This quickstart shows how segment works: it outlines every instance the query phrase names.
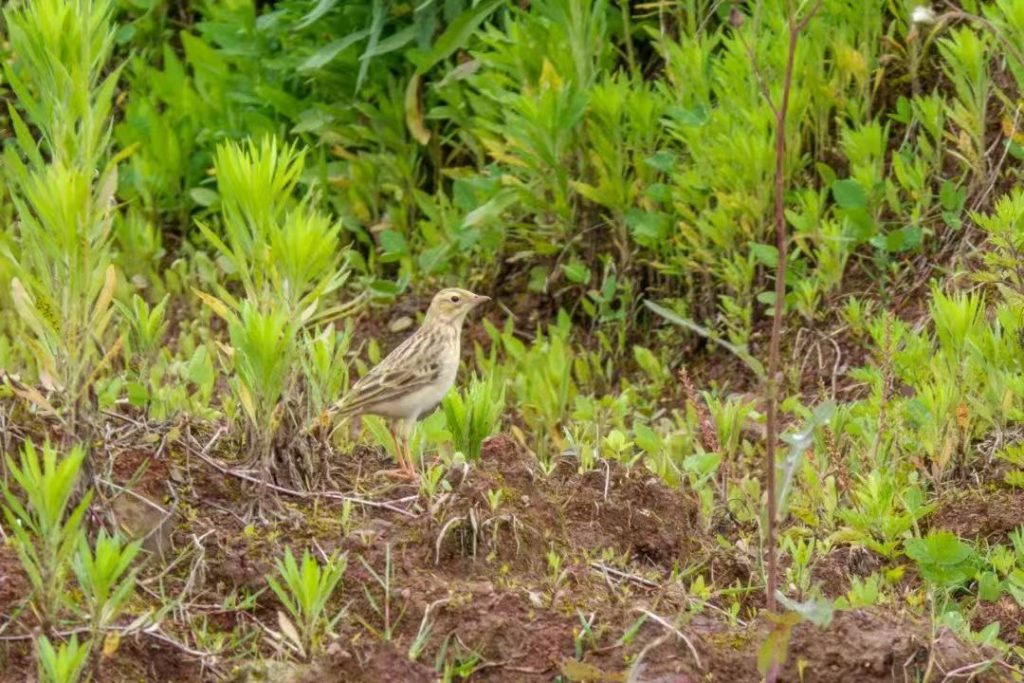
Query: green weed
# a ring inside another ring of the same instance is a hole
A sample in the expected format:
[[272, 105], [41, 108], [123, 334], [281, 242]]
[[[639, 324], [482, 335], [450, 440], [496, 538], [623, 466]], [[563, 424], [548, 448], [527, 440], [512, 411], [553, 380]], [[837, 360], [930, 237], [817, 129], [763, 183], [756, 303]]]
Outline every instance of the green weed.
[[334, 553], [321, 564], [307, 550], [303, 551], [301, 564], [297, 563], [290, 548], [285, 548], [284, 555], [275, 561], [278, 577], [266, 576], [266, 581], [287, 611], [287, 616], [279, 612], [279, 625], [286, 641], [303, 658], [312, 658], [320, 653], [324, 641], [344, 613], [343, 609], [332, 616], [328, 613], [327, 604], [344, 574], [347, 564], [347, 553]]

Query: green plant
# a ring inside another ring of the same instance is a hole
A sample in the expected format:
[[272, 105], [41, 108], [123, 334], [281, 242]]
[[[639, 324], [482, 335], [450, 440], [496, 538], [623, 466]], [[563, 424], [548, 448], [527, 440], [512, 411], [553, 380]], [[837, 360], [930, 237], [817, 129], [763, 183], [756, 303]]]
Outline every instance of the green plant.
[[330, 324], [313, 331], [306, 329], [303, 334], [300, 357], [305, 385], [306, 398], [309, 404], [307, 409], [309, 415], [319, 415], [347, 391], [349, 376], [349, 363], [347, 357], [352, 338], [352, 321], [346, 321], [345, 330], [335, 330]]
[[[562, 444], [562, 429], [569, 415], [572, 401], [578, 392], [578, 384], [574, 377], [575, 354], [569, 341], [571, 322], [565, 311], [560, 311], [556, 324], [549, 326], [546, 334], [540, 330], [529, 347], [514, 335], [510, 319], [501, 331], [485, 321], [484, 326], [493, 342], [490, 357], [485, 357], [479, 348], [477, 352], [478, 365], [488, 377], [490, 381], [508, 388], [507, 396], [511, 403], [519, 406], [524, 421], [532, 434], [529, 444], [541, 462], [551, 464], [548, 455], [553, 445], [560, 451]], [[505, 362], [498, 364], [498, 347], [504, 352]], [[513, 427], [513, 434], [523, 434]], [[526, 443], [524, 434], [521, 440]]]
[[849, 525], [832, 536], [835, 541], [850, 541], [862, 544], [869, 549], [887, 558], [894, 558], [898, 551], [901, 540], [915, 525], [917, 520], [934, 508], [930, 505], [921, 505], [918, 500], [922, 495], [920, 489], [908, 484], [900, 484], [907, 491], [901, 496], [891, 473], [873, 469], [868, 475], [861, 477], [852, 490], [851, 507], [838, 509], [837, 516]]
[[110, 536], [101, 528], [92, 549], [84, 533], [80, 534], [78, 541], [78, 551], [71, 562], [73, 566], [89, 617], [93, 658], [92, 675], [101, 679], [99, 667], [100, 657], [99, 648], [103, 642], [103, 636], [131, 597], [135, 587], [137, 570], [127, 571], [141, 547], [141, 541], [126, 543], [116, 535]]
[[46, 636], [39, 636], [36, 641], [37, 661], [37, 679], [39, 683], [77, 683], [81, 680], [84, 673], [90, 648], [88, 640], [80, 644], [76, 635], [72, 635], [66, 642], [59, 643], [56, 649]]
[[238, 315], [227, 313], [232, 359], [237, 374], [230, 384], [243, 409], [253, 436], [253, 446], [263, 469], [264, 482], [269, 475], [272, 467], [273, 437], [282, 419], [281, 401], [289, 380], [296, 351], [297, 324], [291, 314], [275, 309], [264, 313], [247, 301], [243, 301]]
[[604, 452], [605, 457], [617, 460], [627, 465], [633, 465], [634, 443], [630, 441], [625, 433], [617, 429], [613, 429], [607, 435], [602, 438], [601, 447]]
[[426, 499], [432, 511], [437, 503], [438, 493], [442, 490], [450, 490], [451, 486], [445, 477], [446, 468], [441, 464], [436, 464], [424, 468], [419, 474], [420, 479], [419, 484], [420, 494]]
[[853, 609], [878, 605], [882, 599], [881, 588], [883, 579], [875, 572], [862, 579], [856, 576], [851, 577], [850, 589], [843, 595], [836, 599], [835, 609]]
[[127, 388], [129, 400], [134, 404], [149, 406], [152, 396], [150, 371], [158, 356], [168, 325], [166, 318], [166, 308], [169, 298], [168, 294], [155, 306], [150, 306], [139, 294], [134, 294], [130, 306], [118, 301], [114, 301], [121, 314], [126, 329], [124, 336], [124, 358], [133, 371], [134, 378], [129, 381]]
[[503, 496], [503, 493], [501, 489], [493, 490], [495, 489], [488, 489], [486, 496], [489, 511], [493, 514], [495, 514], [499, 508], [501, 504]]
[[971, 546], [959, 540], [953, 532], [932, 530], [923, 537], [907, 539], [904, 544], [904, 551], [908, 557], [915, 561], [922, 576], [942, 591], [955, 588], [974, 576], [975, 566], [977, 558]]
[[113, 302], [120, 311], [127, 330], [125, 342], [126, 358], [141, 361], [138, 374], [144, 377], [148, 367], [163, 341], [168, 325], [166, 318], [166, 311], [169, 295], [164, 297], [158, 304], [152, 306], [137, 294], [133, 294], [130, 306], [118, 301]]
[[284, 557], [275, 561], [279, 579], [268, 575], [265, 580], [287, 611], [287, 616], [279, 612], [279, 621], [284, 635], [302, 658], [312, 658], [320, 653], [324, 639], [343, 615], [343, 610], [332, 616], [328, 615], [327, 604], [345, 572], [347, 564], [347, 553], [334, 553], [321, 564], [305, 549], [302, 556], [301, 565], [296, 562], [290, 547], [285, 547]]
[[950, 152], [962, 163], [965, 171], [974, 171], [975, 183], [987, 176], [988, 161], [985, 140], [988, 100], [990, 93], [989, 75], [987, 65], [988, 60], [989, 38], [987, 34], [978, 32], [967, 26], [951, 29], [947, 37], [938, 40], [938, 49], [945, 62], [944, 71], [954, 87], [956, 99], [947, 106], [948, 116], [960, 131], [962, 138], [955, 151]]
[[[253, 453], [262, 463], [262, 483], [266, 483], [273, 474], [286, 474], [275, 466], [273, 440], [285, 417], [285, 392], [297, 378], [294, 360], [300, 357], [299, 333], [303, 326], [336, 318], [353, 310], [350, 305], [325, 307], [322, 300], [341, 286], [349, 275], [339, 244], [340, 225], [315, 207], [312, 194], [300, 201], [292, 196], [303, 168], [304, 154], [293, 145], [280, 145], [275, 138], [265, 137], [259, 144], [251, 142], [246, 146], [226, 142], [218, 148], [215, 163], [219, 189], [223, 237], [203, 222], [197, 223], [201, 232], [229, 265], [234, 277], [240, 281], [245, 297], [239, 301], [224, 285], [214, 281], [216, 295], [198, 292], [204, 303], [227, 322], [232, 346], [226, 349], [236, 373], [231, 385], [248, 419]], [[308, 408], [324, 400], [323, 391], [331, 388], [338, 377], [314, 376]], [[313, 370], [327, 352], [336, 360], [336, 341], [321, 351], [306, 347], [316, 358], [309, 358], [304, 367]], [[306, 424], [312, 416], [306, 415], [296, 422]]]
[[1024, 227], [1024, 191], [1018, 187], [996, 200], [993, 213], [987, 214], [981, 213], [971, 214], [974, 221], [986, 234], [988, 248], [981, 255], [984, 267], [977, 270], [972, 274], [973, 278], [996, 288], [1008, 304], [1017, 307], [1024, 306]]
[[812, 563], [816, 555], [822, 555], [827, 554], [827, 548], [819, 548], [816, 539], [804, 539], [785, 536], [781, 539], [781, 553], [790, 557], [791, 561], [785, 572], [785, 577], [788, 585], [795, 590], [797, 599], [804, 599], [811, 592], [811, 573]]
[[368, 624], [360, 618], [359, 620], [369, 632], [384, 641], [392, 641], [394, 630], [404, 615], [407, 604], [404, 604], [397, 614], [393, 614], [394, 583], [395, 571], [391, 554], [391, 547], [388, 543], [385, 548], [384, 568], [382, 574], [376, 571], [360, 555], [359, 560], [381, 592], [381, 597], [379, 601], [364, 584], [361, 588], [369, 605], [375, 614], [381, 619], [382, 627], [379, 631]]
[[[218, 147], [214, 165], [218, 180], [223, 237], [201, 221], [197, 223], [203, 235], [231, 265], [235, 276], [242, 284], [247, 299], [254, 304], [275, 304], [293, 312], [293, 317], [307, 321], [316, 313], [318, 300], [339, 288], [348, 276], [339, 242], [340, 225], [315, 208], [313, 194], [300, 201], [293, 196], [304, 166], [304, 154], [294, 145], [281, 145], [275, 138], [265, 137], [258, 144], [252, 140], [245, 146], [228, 142]], [[218, 287], [218, 296], [230, 304], [236, 300], [224, 287]], [[324, 313], [329, 317], [338, 314], [335, 310]]]
[[497, 386], [493, 374], [484, 379], [474, 376], [465, 390], [461, 391], [453, 389], [442, 399], [441, 406], [445, 416], [448, 430], [452, 436], [453, 448], [457, 451], [463, 453], [467, 460], [472, 461], [479, 459], [481, 447], [483, 440], [499, 431], [504, 404], [505, 393], [504, 388]]
[[581, 660], [583, 657], [587, 648], [592, 650], [597, 648], [597, 643], [598, 639], [594, 632], [594, 624], [597, 614], [592, 612], [589, 616], [584, 614], [581, 610], [577, 610], [577, 615], [579, 622], [579, 628], [574, 628], [573, 633], [574, 655], [576, 660]]
[[591, 440], [590, 431], [585, 425], [575, 423], [564, 428], [564, 437], [567, 444], [579, 461], [578, 472], [582, 474], [594, 468], [597, 456], [597, 450]]
[[[78, 431], [85, 400], [96, 375], [117, 348], [105, 334], [113, 309], [111, 304], [117, 278], [110, 247], [111, 228], [116, 209], [117, 167], [122, 155], [109, 156], [109, 129], [112, 103], [120, 68], [108, 69], [114, 35], [110, 0], [43, 0], [9, 6], [4, 13], [16, 61], [5, 61], [5, 74], [27, 119], [27, 123], [13, 106], [8, 109], [17, 144], [4, 148], [5, 176], [9, 182], [18, 218], [16, 249], [4, 244], [3, 253], [15, 272], [10, 291], [13, 303], [29, 333], [25, 337], [39, 381], [61, 398], [61, 414], [69, 435]], [[44, 409], [53, 409], [37, 396], [29, 396]], [[32, 124], [40, 139], [34, 140], [28, 124]]]
[[82, 519], [91, 498], [91, 491], [87, 491], [77, 503], [73, 505], [76, 484], [85, 454], [81, 447], [75, 446], [58, 460], [58, 450], [47, 442], [38, 453], [32, 441], [26, 441], [17, 464], [7, 456], [7, 469], [21, 489], [21, 497], [4, 483], [2, 491], [5, 502], [3, 513], [15, 541], [15, 546], [32, 590], [29, 603], [41, 624], [45, 635], [53, 637], [58, 619], [66, 602], [65, 583], [82, 530]]

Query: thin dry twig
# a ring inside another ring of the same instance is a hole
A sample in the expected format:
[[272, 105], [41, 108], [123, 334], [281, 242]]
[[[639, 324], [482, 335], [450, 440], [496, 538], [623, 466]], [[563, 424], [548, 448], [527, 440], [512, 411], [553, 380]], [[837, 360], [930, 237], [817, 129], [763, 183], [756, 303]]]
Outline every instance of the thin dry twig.
[[645, 587], [656, 589], [662, 587], [658, 583], [634, 574], [630, 574], [606, 565], [600, 562], [591, 562], [589, 566], [593, 570], [606, 575], [611, 575], [621, 579], [629, 581]]
[[635, 611], [645, 614], [649, 618], [680, 638], [687, 646], [694, 658], [698, 668], [703, 669], [699, 655], [691, 640], [675, 626], [662, 617], [646, 609], [639, 608]]
[[[396, 502], [408, 502], [418, 499], [417, 495], [408, 496], [389, 502], [379, 502], [345, 494], [339, 491], [301, 491], [284, 487], [268, 482], [265, 487], [276, 492], [303, 499], [323, 498], [342, 501], [349, 501], [353, 503], [388, 510], [412, 518], [418, 518], [419, 515], [394, 504]], [[202, 452], [189, 447], [193, 454], [221, 473], [252, 483], [261, 484], [261, 479], [230, 468]]]

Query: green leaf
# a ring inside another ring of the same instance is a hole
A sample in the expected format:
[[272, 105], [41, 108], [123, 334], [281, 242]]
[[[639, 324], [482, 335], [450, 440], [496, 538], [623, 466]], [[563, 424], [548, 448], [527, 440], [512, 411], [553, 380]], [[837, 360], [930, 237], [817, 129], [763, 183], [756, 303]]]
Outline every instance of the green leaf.
[[127, 383], [127, 396], [130, 404], [134, 406], [145, 406], [149, 399], [149, 393], [147, 388], [142, 383], [135, 381]]
[[870, 239], [871, 244], [877, 248], [882, 249], [891, 253], [897, 253], [909, 250], [918, 246], [922, 240], [922, 228], [918, 225], [909, 225], [904, 227], [890, 232], [884, 235], [876, 235]]
[[660, 150], [643, 160], [646, 164], [656, 169], [665, 173], [670, 173], [674, 169], [676, 161], [675, 154], [667, 150]]
[[298, 22], [293, 27], [294, 30], [300, 30], [310, 26], [326, 14], [337, 4], [337, 0], [319, 0], [315, 6]]
[[576, 284], [587, 284], [590, 280], [591, 274], [589, 268], [581, 261], [574, 260], [562, 265], [563, 272], [568, 280]]
[[762, 675], [767, 675], [770, 669], [774, 669], [785, 662], [790, 629], [789, 625], [776, 625], [771, 630], [758, 650], [757, 655], [757, 666]]
[[382, 250], [385, 256], [394, 257], [404, 255], [408, 249], [404, 236], [400, 233], [391, 229], [382, 231], [379, 237]]
[[995, 572], [988, 571], [982, 573], [978, 578], [978, 596], [979, 600], [994, 602], [998, 600], [1001, 594], [999, 579]]
[[212, 189], [201, 187], [194, 187], [189, 190], [189, 195], [194, 202], [199, 205], [205, 207], [211, 207], [217, 205], [221, 199], [218, 192]]
[[834, 199], [839, 206], [845, 209], [862, 209], [866, 207], [867, 203], [866, 196], [863, 189], [857, 181], [850, 178], [833, 181], [831, 188]]
[[672, 200], [673, 194], [673, 190], [672, 186], [664, 183], [653, 183], [646, 188], [645, 193], [646, 196], [656, 201], [663, 202], [668, 202]]
[[510, 188], [501, 191], [468, 213], [463, 220], [462, 227], [466, 228], [488, 224], [499, 219], [503, 211], [516, 201], [516, 193], [514, 189]]
[[641, 245], [651, 247], [656, 245], [668, 237], [671, 225], [671, 215], [658, 211], [644, 211], [635, 207], [628, 209], [625, 213], [625, 221], [636, 241]]
[[646, 299], [643, 304], [651, 310], [668, 321], [683, 327], [721, 346], [735, 355], [745, 362], [758, 378], [763, 378], [765, 374], [764, 366], [748, 352], [746, 348], [734, 345], [721, 339], [711, 331], [689, 319], [681, 317], [672, 311]]
[[802, 620], [810, 622], [821, 628], [825, 628], [831, 623], [833, 615], [833, 604], [829, 599], [811, 597], [807, 601], [799, 602], [791, 599], [776, 590], [776, 597], [779, 603], [788, 610], [799, 615]]
[[973, 553], [972, 547], [963, 542], [952, 532], [932, 530], [925, 537], [909, 539], [905, 542], [905, 551], [908, 557], [920, 563], [947, 565], [956, 565], [968, 559]]
[[300, 65], [297, 70], [300, 72], [310, 71], [320, 69], [331, 61], [341, 52], [345, 49], [369, 36], [369, 29], [364, 29], [328, 43], [316, 51]]
[[380, 41], [371, 51], [366, 51], [359, 59], [365, 60], [395, 51], [400, 49], [414, 40], [419, 27], [413, 24]]
[[775, 268], [777, 264], [778, 254], [778, 249], [773, 245], [751, 242], [747, 242], [748, 247], [757, 261], [769, 268]]
[[939, 197], [942, 208], [948, 212], [956, 212], [962, 210], [966, 195], [966, 188], [958, 187], [952, 182], [945, 179], [940, 187]]
[[709, 113], [707, 108], [700, 104], [687, 108], [673, 106], [668, 108], [667, 113], [669, 117], [682, 124], [688, 126], [702, 126], [709, 120]]
[[490, 0], [480, 4], [474, 9], [465, 11], [449, 24], [443, 33], [438, 37], [430, 51], [419, 64], [416, 73], [420, 75], [424, 74], [437, 64], [450, 56], [457, 50], [465, 45], [481, 23], [503, 4], [505, 0]]

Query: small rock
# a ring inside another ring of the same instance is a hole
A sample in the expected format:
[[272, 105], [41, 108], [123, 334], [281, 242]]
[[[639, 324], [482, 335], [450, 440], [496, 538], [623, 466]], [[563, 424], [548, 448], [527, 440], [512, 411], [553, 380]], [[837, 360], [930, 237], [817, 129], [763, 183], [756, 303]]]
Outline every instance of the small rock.
[[169, 469], [169, 476], [171, 480], [175, 483], [179, 484], [183, 484], [187, 481], [184, 473], [179, 467], [175, 465], [171, 465]]

